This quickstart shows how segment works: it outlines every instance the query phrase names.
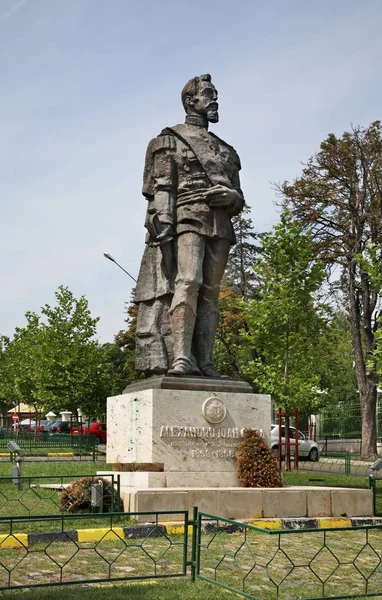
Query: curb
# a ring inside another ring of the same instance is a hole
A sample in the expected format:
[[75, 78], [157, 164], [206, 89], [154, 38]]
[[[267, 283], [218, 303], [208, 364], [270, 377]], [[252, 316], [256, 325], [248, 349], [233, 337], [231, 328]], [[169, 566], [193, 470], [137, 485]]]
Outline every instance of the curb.
[[[27, 547], [39, 543], [66, 542], [70, 541], [79, 543], [88, 542], [98, 542], [102, 540], [110, 541], [120, 539], [140, 539], [149, 536], [153, 538], [162, 536], [164, 534], [184, 534], [184, 524], [178, 523], [163, 523], [156, 525], [148, 524], [130, 527], [96, 528], [38, 533], [27, 534], [23, 533], [0, 534], [0, 551], [4, 548], [14, 548]], [[382, 526], [382, 517], [353, 517], [349, 518], [323, 517], [321, 518], [291, 518], [255, 519], [241, 522], [253, 526], [264, 531], [301, 530], [317, 530], [373, 526]], [[216, 521], [207, 521], [202, 524], [202, 531], [209, 532], [217, 529], [228, 534], [237, 532], [241, 530], [240, 522], [234, 523], [226, 523], [222, 520], [220, 526], [216, 528]], [[187, 531], [190, 536], [192, 532], [192, 525], [187, 525]]]
[[13, 548], [28, 547], [34, 544], [40, 543], [65, 542], [97, 542], [104, 539], [108, 541], [120, 539], [138, 539], [147, 537], [149, 534], [151, 538], [160, 537], [164, 534], [168, 533], [166, 526], [160, 524], [158, 525], [147, 525], [131, 527], [98, 528], [61, 531], [52, 532], [34, 533], [27, 534], [21, 533], [0, 534], [0, 551], [4, 548]]

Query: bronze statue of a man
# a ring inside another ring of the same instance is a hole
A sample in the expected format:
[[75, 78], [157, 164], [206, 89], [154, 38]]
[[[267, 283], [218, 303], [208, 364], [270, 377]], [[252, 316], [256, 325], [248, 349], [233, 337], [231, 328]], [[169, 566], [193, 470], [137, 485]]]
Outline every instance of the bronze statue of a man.
[[220, 377], [213, 366], [213, 348], [218, 319], [218, 299], [220, 284], [227, 262], [230, 247], [235, 241], [231, 218], [241, 212], [244, 202], [239, 180], [240, 160], [235, 150], [208, 130], [208, 124], [218, 122], [218, 93], [211, 81], [211, 76], [207, 74], [191, 79], [182, 90], [182, 102], [186, 112], [185, 124], [166, 128], [148, 144], [144, 174], [143, 193], [148, 202], [145, 226], [147, 230], [146, 246], [136, 286], [135, 301], [138, 305], [136, 367], [147, 376], [166, 373], [179, 376], [200, 375], [208, 377]]

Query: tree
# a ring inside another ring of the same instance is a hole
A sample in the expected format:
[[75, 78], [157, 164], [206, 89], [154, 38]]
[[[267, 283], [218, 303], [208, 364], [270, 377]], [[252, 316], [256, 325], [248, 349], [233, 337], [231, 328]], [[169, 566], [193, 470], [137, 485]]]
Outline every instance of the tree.
[[278, 187], [283, 196], [282, 206], [303, 223], [304, 228], [312, 231], [316, 255], [330, 268], [335, 265], [339, 269], [341, 286], [344, 296], [344, 302], [350, 324], [356, 374], [362, 414], [362, 455], [372, 455], [376, 453], [376, 425], [377, 371], [370, 366], [376, 346], [375, 334], [381, 326], [379, 319], [380, 303], [380, 291], [373, 286], [370, 274], [361, 259], [370, 243], [380, 249], [382, 241], [382, 130], [380, 121], [375, 121], [366, 128], [354, 127], [339, 138], [332, 133], [322, 142], [319, 152], [309, 159], [300, 176], [291, 183], [286, 182]]
[[[378, 246], [374, 243], [369, 243], [362, 254], [358, 255], [358, 258], [362, 271], [368, 275], [370, 279], [372, 289], [378, 296], [380, 299], [382, 291], [382, 247]], [[374, 347], [371, 359], [367, 364], [367, 368], [375, 371], [380, 381], [382, 376], [382, 315], [380, 311], [376, 319], [377, 323], [375, 328], [374, 337]]]
[[336, 405], [340, 402], [349, 406], [359, 403], [359, 395], [357, 391], [357, 382], [354, 367], [354, 361], [349, 321], [344, 311], [333, 311], [329, 316], [328, 323], [325, 332], [325, 336], [321, 336], [317, 341], [321, 358], [317, 365], [317, 370], [320, 375], [320, 384], [321, 388], [327, 390], [327, 395], [328, 405]]
[[86, 298], [82, 296], [77, 300], [67, 287], [60, 286], [55, 294], [57, 302], [53, 307], [47, 304], [41, 308], [40, 335], [40, 355], [36, 366], [37, 392], [42, 405], [47, 409], [53, 409], [66, 408], [75, 412], [79, 408], [86, 411], [92, 407], [95, 413], [98, 406], [93, 406], [93, 402], [98, 405], [94, 396], [99, 380], [101, 365], [97, 348], [97, 343], [94, 339], [98, 318], [92, 318]]
[[224, 283], [239, 296], [245, 298], [250, 298], [254, 296], [259, 283], [253, 267], [257, 260], [261, 247], [256, 243], [257, 239], [261, 240], [262, 235], [255, 232], [251, 217], [249, 215], [250, 211], [249, 207], [245, 205], [243, 211], [237, 216], [232, 219], [232, 222], [237, 242], [232, 248], [230, 252], [224, 278]]
[[242, 331], [248, 331], [248, 327], [242, 305], [243, 297], [236, 291], [223, 282], [219, 296], [219, 322], [216, 334], [214, 350], [214, 363], [219, 373], [238, 379], [244, 379], [246, 376], [243, 367], [249, 360], [254, 358], [255, 355], [248, 341], [243, 339]]
[[39, 324], [39, 318], [33, 313], [27, 312], [25, 316], [28, 324], [23, 328], [17, 327], [12, 340], [4, 336], [1, 337], [2, 352], [2, 371], [0, 381], [0, 395], [4, 398], [11, 404], [16, 404], [22, 401], [31, 406], [37, 407], [38, 402], [38, 398], [36, 372], [36, 367], [41, 342]]
[[230, 251], [227, 265], [219, 296], [219, 322], [215, 338], [214, 355], [214, 364], [220, 373], [239, 379], [246, 379], [242, 367], [249, 360], [254, 358], [255, 354], [249, 343], [245, 344], [240, 330], [248, 330], [241, 304], [243, 300], [248, 300], [255, 297], [259, 282], [254, 266], [261, 251], [261, 246], [256, 242], [261, 240], [262, 234], [255, 233], [253, 223], [249, 215], [250, 211], [249, 207], [245, 204], [243, 211], [232, 220], [237, 242]]
[[56, 298], [56, 306], [44, 305], [40, 315], [30, 312], [26, 313], [26, 327], [16, 329], [13, 339], [2, 338], [2, 371], [5, 376], [0, 381], [0, 395], [14, 402], [22, 401], [41, 410], [52, 410], [56, 412], [66, 409], [76, 412], [78, 408], [89, 415], [104, 412], [107, 396], [122, 391], [121, 372], [115, 367], [115, 358], [111, 358], [110, 350], [99, 345], [94, 338], [98, 319], [92, 317], [85, 296], [76, 299], [68, 288], [60, 286], [55, 294]]
[[260, 392], [272, 394], [278, 406], [288, 410], [298, 408], [310, 413], [318, 408], [325, 400], [320, 392], [320, 377], [317, 367], [319, 356], [317, 341], [326, 328], [325, 308], [319, 301], [318, 293], [325, 275], [321, 262], [313, 259], [313, 246], [309, 234], [303, 233], [301, 224], [290, 217], [287, 213], [282, 213], [280, 222], [271, 233], [264, 235], [261, 256], [255, 268], [261, 283], [257, 298], [242, 305], [248, 328], [243, 334], [257, 354], [257, 358], [247, 362], [243, 369], [252, 379]]
[[137, 379], [141, 379], [144, 375], [142, 373], [138, 373], [135, 369], [135, 353], [136, 343], [135, 339], [136, 333], [136, 327], [138, 312], [138, 306], [132, 302], [126, 308], [127, 315], [126, 322], [128, 326], [126, 330], [122, 330], [117, 333], [115, 337], [115, 343], [119, 349], [123, 352], [125, 367], [126, 384]]

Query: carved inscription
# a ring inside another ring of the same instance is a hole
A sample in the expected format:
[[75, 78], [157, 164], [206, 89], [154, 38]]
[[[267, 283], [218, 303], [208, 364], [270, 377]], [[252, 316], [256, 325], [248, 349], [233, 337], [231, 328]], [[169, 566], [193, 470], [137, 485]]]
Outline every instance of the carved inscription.
[[235, 455], [235, 451], [238, 441], [243, 437], [244, 428], [224, 428], [202, 427], [180, 426], [162, 426], [160, 432], [160, 437], [172, 447], [176, 448], [185, 453], [192, 458], [218, 458], [224, 460], [232, 460]]

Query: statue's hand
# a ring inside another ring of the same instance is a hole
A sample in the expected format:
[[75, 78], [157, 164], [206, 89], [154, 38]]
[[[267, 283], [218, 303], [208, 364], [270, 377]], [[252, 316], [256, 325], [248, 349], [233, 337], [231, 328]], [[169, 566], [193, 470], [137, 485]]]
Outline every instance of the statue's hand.
[[162, 221], [157, 213], [148, 212], [146, 219], [145, 225], [151, 237], [151, 241], [155, 244], [161, 244], [166, 243], [172, 240], [176, 234], [173, 225], [165, 220]]
[[237, 201], [239, 195], [237, 191], [222, 185], [216, 185], [211, 188], [205, 192], [206, 198], [207, 203], [211, 206], [216, 208], [219, 207], [231, 207], [235, 205]]
[[162, 223], [160, 223], [161, 227], [163, 227], [162, 231], [156, 235], [156, 242], [162, 244], [172, 240], [174, 238], [175, 234], [174, 228], [173, 228], [172, 224]]

